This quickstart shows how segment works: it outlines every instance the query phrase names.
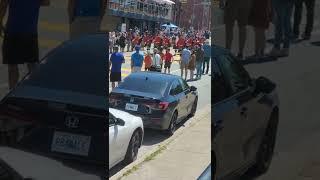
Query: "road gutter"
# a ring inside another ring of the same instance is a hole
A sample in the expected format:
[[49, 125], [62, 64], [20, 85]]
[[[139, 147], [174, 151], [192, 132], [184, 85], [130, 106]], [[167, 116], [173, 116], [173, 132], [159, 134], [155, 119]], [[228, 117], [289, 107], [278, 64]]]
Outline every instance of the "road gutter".
[[198, 110], [198, 111], [194, 117], [185, 122], [186, 127], [181, 129], [181, 128], [178, 129], [173, 136], [160, 143], [157, 147], [155, 147], [147, 153], [140, 158], [135, 161], [127, 166], [111, 177], [110, 176], [109, 180], [120, 180], [124, 177], [129, 175], [136, 171], [144, 164], [154, 159], [157, 155], [161, 154], [164, 150], [166, 150], [168, 145], [169, 145], [176, 139], [184, 133], [184, 132], [192, 127], [205, 117], [209, 115], [209, 118], [211, 118], [211, 104], [207, 104], [205, 107], [200, 110]]

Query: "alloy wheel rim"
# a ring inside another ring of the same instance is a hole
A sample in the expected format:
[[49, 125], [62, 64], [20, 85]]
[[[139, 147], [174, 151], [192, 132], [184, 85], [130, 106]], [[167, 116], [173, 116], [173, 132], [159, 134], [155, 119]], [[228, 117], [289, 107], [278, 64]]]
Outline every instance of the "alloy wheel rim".
[[134, 137], [133, 135], [132, 144], [132, 156], [134, 159], [137, 155], [138, 150], [139, 146], [139, 137], [138, 133], [135, 133]]

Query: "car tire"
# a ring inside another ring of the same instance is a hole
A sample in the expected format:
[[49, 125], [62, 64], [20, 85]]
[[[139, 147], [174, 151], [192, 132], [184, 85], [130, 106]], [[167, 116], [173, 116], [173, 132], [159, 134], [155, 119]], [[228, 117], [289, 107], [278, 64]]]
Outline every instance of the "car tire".
[[141, 138], [142, 138], [138, 130], [136, 130], [133, 134], [130, 141], [125, 157], [124, 163], [127, 164], [128, 164], [136, 160], [137, 158], [138, 152], [139, 146], [140, 148]]
[[169, 127], [168, 128], [166, 131], [166, 133], [170, 136], [172, 136], [174, 133], [176, 129], [176, 124], [178, 115], [179, 114], [175, 111], [172, 116]]
[[195, 115], [197, 109], [198, 97], [196, 97], [194, 102], [189, 116], [192, 117]]
[[278, 124], [278, 113], [274, 112], [273, 112], [270, 119], [269, 124], [266, 130], [265, 134], [263, 138], [256, 157], [256, 163], [250, 168], [246, 174], [248, 177], [248, 175], [252, 177], [257, 177], [267, 172], [271, 164], [272, 159], [274, 152], [275, 145], [277, 132]]

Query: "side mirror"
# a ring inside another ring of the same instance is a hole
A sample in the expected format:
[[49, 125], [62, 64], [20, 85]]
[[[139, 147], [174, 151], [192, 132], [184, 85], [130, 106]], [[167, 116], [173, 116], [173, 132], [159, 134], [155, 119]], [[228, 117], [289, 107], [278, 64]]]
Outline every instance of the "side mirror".
[[115, 123], [116, 125], [123, 126], [125, 125], [125, 121], [119, 118], [116, 118]]
[[259, 77], [259, 78], [255, 80], [255, 88], [254, 93], [256, 94], [263, 93], [268, 94], [272, 92], [276, 87], [276, 84], [271, 81], [268, 79], [264, 77]]
[[197, 89], [195, 86], [191, 86], [190, 89], [190, 90], [194, 92], [198, 90]]

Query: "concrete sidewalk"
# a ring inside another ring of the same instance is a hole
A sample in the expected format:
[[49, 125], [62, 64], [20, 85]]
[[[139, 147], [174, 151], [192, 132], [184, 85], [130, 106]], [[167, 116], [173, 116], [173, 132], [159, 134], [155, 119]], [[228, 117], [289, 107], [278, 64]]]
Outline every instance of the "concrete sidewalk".
[[192, 180], [197, 179], [200, 175], [211, 162], [211, 117], [210, 106], [207, 106], [207, 111], [198, 116], [199, 118], [187, 129], [179, 136], [172, 141], [164, 150], [154, 157], [154, 159], [150, 161], [144, 162], [139, 167], [135, 168], [136, 170], [120, 179], [125, 180], [188, 180]]

